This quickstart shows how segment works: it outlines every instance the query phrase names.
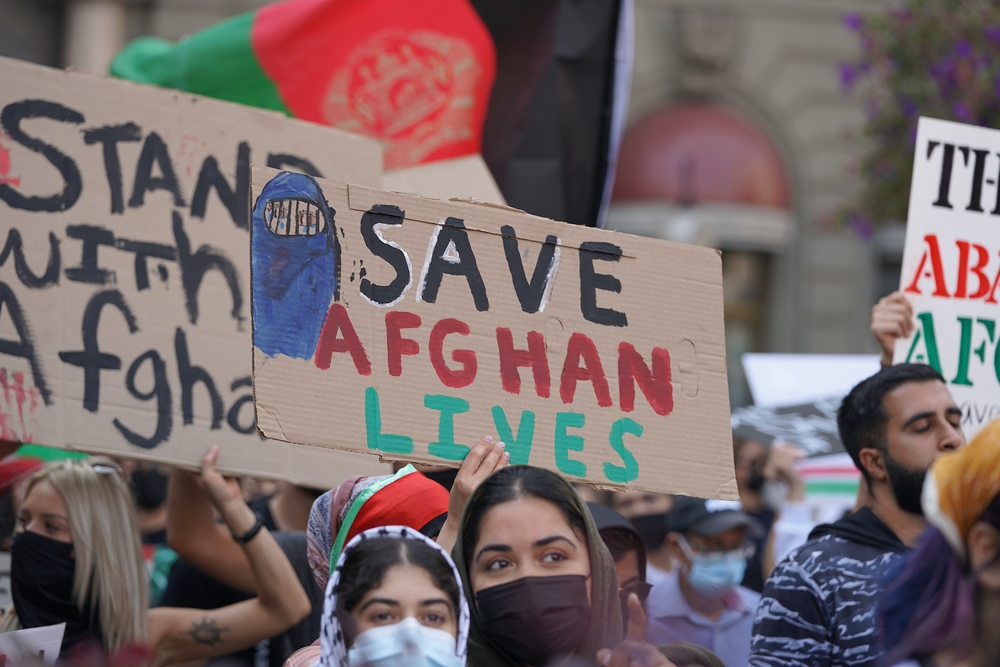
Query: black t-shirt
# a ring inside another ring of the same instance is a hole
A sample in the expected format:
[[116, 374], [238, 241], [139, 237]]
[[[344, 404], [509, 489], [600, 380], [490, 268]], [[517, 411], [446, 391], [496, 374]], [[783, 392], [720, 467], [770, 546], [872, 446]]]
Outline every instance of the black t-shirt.
[[[307, 559], [307, 540], [304, 532], [273, 532], [276, 540], [288, 558], [312, 604], [312, 612], [302, 621], [283, 633], [237, 653], [212, 659], [208, 662], [223, 661], [231, 666], [234, 660], [248, 667], [281, 667], [287, 658], [295, 651], [310, 644], [319, 637], [323, 604], [323, 591], [317, 586]], [[178, 607], [202, 609], [214, 609], [252, 598], [251, 594], [230, 587], [209, 576], [184, 560], [180, 558], [172, 568], [166, 589], [158, 605], [162, 607]]]

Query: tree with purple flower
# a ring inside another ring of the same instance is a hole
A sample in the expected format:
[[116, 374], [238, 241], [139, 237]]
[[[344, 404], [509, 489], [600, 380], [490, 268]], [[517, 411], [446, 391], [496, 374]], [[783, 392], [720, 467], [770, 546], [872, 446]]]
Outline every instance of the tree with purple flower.
[[859, 168], [864, 185], [852, 205], [841, 213], [843, 221], [854, 228], [858, 219], [879, 223], [905, 221], [912, 167], [917, 118], [927, 116], [1000, 129], [1000, 0], [906, 0], [890, 9], [865, 15], [849, 14], [844, 19], [845, 27], [858, 35], [862, 53], [858, 61], [839, 65], [839, 80], [845, 93], [857, 92], [863, 96], [867, 118], [862, 132], [868, 148]]

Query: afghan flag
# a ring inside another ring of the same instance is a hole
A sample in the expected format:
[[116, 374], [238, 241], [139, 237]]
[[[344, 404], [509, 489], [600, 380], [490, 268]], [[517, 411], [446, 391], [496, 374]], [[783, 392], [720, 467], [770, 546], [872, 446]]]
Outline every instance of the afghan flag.
[[628, 91], [628, 67], [631, 61], [631, 0], [285, 0], [230, 19], [175, 43], [147, 36], [133, 41], [113, 60], [110, 73], [119, 77], [286, 113], [294, 117], [378, 138], [385, 143], [385, 170], [482, 153], [509, 204], [536, 214], [586, 225], [597, 224], [606, 203]]

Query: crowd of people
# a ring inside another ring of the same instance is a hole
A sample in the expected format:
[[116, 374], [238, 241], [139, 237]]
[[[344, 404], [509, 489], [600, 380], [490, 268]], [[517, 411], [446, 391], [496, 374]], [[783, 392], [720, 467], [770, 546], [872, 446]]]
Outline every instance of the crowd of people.
[[838, 434], [862, 477], [856, 506], [834, 523], [815, 526], [800, 511], [804, 490], [793, 447], [744, 440], [733, 445], [740, 502], [578, 488], [550, 470], [510, 465], [504, 444], [488, 436], [475, 445], [456, 471], [402, 465], [392, 476], [354, 477], [325, 491], [226, 478], [216, 470], [217, 448], [206, 453], [199, 474], [90, 457], [30, 463], [15, 457], [0, 463], [0, 488], [6, 487], [16, 522], [10, 548], [12, 606], [2, 615], [0, 632], [66, 623], [59, 660], [75, 665], [162, 665], [182, 663], [256, 667], [434, 666], [773, 667], [784, 665], [819, 667], [982, 667], [1000, 665], [1000, 421], [988, 425], [967, 445], [958, 408], [940, 374], [925, 364], [889, 364], [895, 339], [908, 333], [912, 316], [905, 298], [895, 293], [875, 306], [871, 328], [884, 349], [884, 368], [849, 391], [838, 412]]

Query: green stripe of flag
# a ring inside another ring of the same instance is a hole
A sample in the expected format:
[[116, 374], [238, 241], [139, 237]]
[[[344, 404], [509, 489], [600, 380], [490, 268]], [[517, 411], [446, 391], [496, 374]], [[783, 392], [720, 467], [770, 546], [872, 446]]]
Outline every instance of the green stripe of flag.
[[811, 481], [806, 483], [806, 494], [813, 494], [857, 495], [859, 485], [857, 481]]
[[247, 12], [207, 28], [176, 43], [154, 37], [142, 37], [131, 42], [115, 58], [110, 67], [110, 73], [114, 76], [142, 83], [180, 90], [224, 100], [282, 112], [291, 115], [279, 96], [277, 88], [262, 70], [252, 47], [250, 35], [256, 12]]
[[45, 461], [52, 461], [68, 459], [78, 459], [85, 458], [89, 455], [79, 452], [74, 452], [45, 446], [30, 444], [24, 444], [17, 449], [16, 456], [22, 457], [39, 459]]

